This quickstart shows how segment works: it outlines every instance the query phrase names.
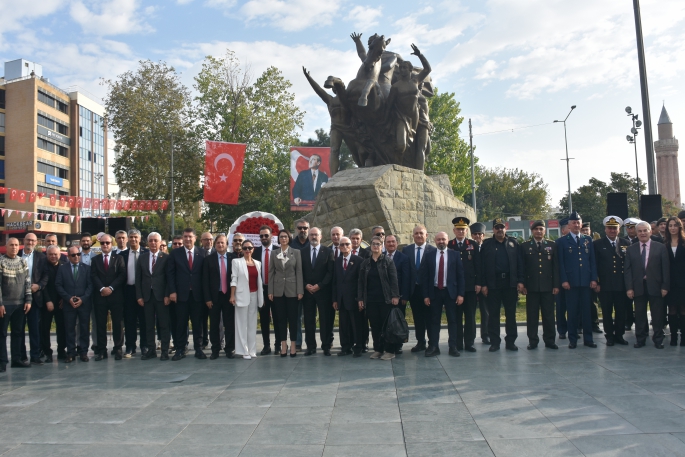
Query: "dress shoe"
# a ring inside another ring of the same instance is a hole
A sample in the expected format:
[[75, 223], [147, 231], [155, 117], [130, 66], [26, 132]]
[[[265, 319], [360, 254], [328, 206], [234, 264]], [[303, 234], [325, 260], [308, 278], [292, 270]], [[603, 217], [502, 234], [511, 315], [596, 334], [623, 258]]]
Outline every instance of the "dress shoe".
[[66, 363], [70, 363], [74, 361], [74, 357], [66, 355], [64, 361]]
[[102, 353], [98, 353], [95, 357], [94, 360], [96, 361], [100, 361], [106, 358]]
[[207, 357], [203, 351], [201, 350], [199, 350], [195, 352], [195, 358], [202, 360], [207, 359]]
[[569, 343], [568, 347], [570, 348], [568, 349], [576, 349], [577, 345], [577, 343]]
[[425, 353], [425, 357], [433, 357], [439, 355], [440, 355], [440, 350], [437, 348], [429, 346], [426, 350]]
[[114, 355], [114, 359], [117, 361], [122, 360], [122, 352], [121, 350], [117, 350]]
[[291, 353], [289, 354], [291, 358], [293, 358], [297, 356], [297, 352], [293, 353]]
[[664, 345], [660, 343], [656, 343], [654, 344], [655, 348], [660, 349], [664, 349]]
[[635, 349], [636, 348], [640, 348], [644, 346], [646, 344], [637, 342], [633, 345]]
[[208, 344], [207, 343], [203, 343], [202, 348], [202, 350], [205, 350], [208, 346]]
[[48, 354], [50, 355], [47, 355], [44, 361], [44, 363], [53, 363], [53, 359], [52, 354]]
[[279, 355], [282, 357], [287, 357], [288, 353], [287, 352], [283, 352]]
[[459, 351], [463, 351], [463, 347], [462, 346], [458, 346], [455, 348]]
[[304, 354], [304, 356], [310, 356], [315, 354], [316, 352], [316, 350], [314, 349], [307, 349]]
[[353, 358], [360, 358], [361, 356], [361, 352], [354, 352], [353, 354]]
[[66, 355], [67, 354], [58, 352], [57, 358], [58, 360], [62, 360], [66, 359]]
[[251, 360], [252, 357], [249, 355], [244, 355], [241, 357], [245, 360]]
[[40, 358], [36, 358], [32, 357], [30, 360], [30, 363], [34, 365], [43, 365], [44, 363]]
[[16, 361], [12, 360], [11, 365], [12, 368], [27, 368], [31, 366], [31, 365], [28, 361], [24, 360], [18, 360]]
[[385, 352], [380, 358], [380, 360], [382, 360], [386, 361], [391, 360], [395, 358], [395, 354], [393, 353]]
[[364, 346], [361, 351], [363, 353], [368, 353], [368, 347], [366, 346]]
[[482, 339], [482, 343], [485, 344], [491, 344], [489, 337], [483, 337]]
[[527, 346], [527, 350], [532, 350], [537, 349], [538, 345], [536, 344], [532, 345], [534, 344], [528, 344]]
[[460, 353], [458, 349], [453, 347], [451, 349], [450, 347], [448, 354], [451, 356], [455, 357], [459, 357], [460, 355]]
[[599, 326], [593, 326], [592, 330], [594, 334], [595, 333], [603, 333], [603, 332], [600, 328]]
[[552, 344], [546, 344], [545, 347], [551, 349], [557, 350], [558, 349], [558, 345], [554, 343], [550, 343]]
[[331, 353], [329, 349], [327, 349], [323, 350], [324, 357], [325, 356], [331, 356]]
[[345, 356], [349, 355], [353, 353], [353, 351], [348, 349], [344, 349], [337, 353], [338, 356]]
[[271, 348], [269, 346], [265, 346], [260, 353], [262, 356], [267, 355], [271, 353]]
[[489, 352], [495, 352], [500, 350], [500, 346], [498, 345], [491, 345], [489, 349]]
[[622, 345], [627, 345], [629, 344], [625, 339], [621, 338], [619, 339], [615, 339], [615, 341], [614, 342], [619, 344]]
[[[184, 356], [182, 352], [183, 351], [178, 351], [173, 355], [172, 360], [173, 361], [180, 361]], [[217, 356], [218, 358], [218, 353]]]
[[217, 352], [212, 352], [209, 358], [211, 359], [209, 360], [217, 360], [215, 359], [219, 358], [219, 353]]
[[411, 349], [411, 352], [417, 352], [424, 351], [426, 350], [426, 346], [425, 343], [419, 343]]
[[0, 363], [0, 373], [5, 372], [6, 372], [6, 364], [2, 363]]
[[230, 359], [231, 359], [235, 358], [235, 354], [234, 351], [229, 350], [227, 351], [226, 352], [226, 357]]
[[110, 353], [110, 355], [115, 355], [116, 349], [113, 348]]
[[148, 360], [153, 358], [157, 358], [157, 354], [155, 350], [148, 350], [148, 351], [144, 353], [141, 357], [141, 360]]
[[471, 346], [466, 346], [465, 349], [466, 352], [470, 352], [473, 353], [477, 352], [475, 347]]
[[167, 350], [162, 350], [161, 353], [160, 360], [163, 361], [168, 361], [169, 359], [169, 351]]
[[370, 359], [380, 359], [383, 354], [382, 352], [374, 351], [372, 355], [371, 354]]
[[79, 357], [79, 360], [82, 362], [87, 362], [89, 361], [89, 357], [85, 354], [81, 354]]
[[584, 342], [584, 346], [592, 348], [597, 348], [597, 344], [593, 342]]
[[506, 343], [506, 349], [512, 351], [518, 351], [518, 347], [513, 343]]
[[606, 346], [613, 346], [616, 344], [613, 341], [609, 340], [606, 341]]
[[559, 334], [559, 339], [567, 339], [567, 337], [565, 333], [563, 334]]

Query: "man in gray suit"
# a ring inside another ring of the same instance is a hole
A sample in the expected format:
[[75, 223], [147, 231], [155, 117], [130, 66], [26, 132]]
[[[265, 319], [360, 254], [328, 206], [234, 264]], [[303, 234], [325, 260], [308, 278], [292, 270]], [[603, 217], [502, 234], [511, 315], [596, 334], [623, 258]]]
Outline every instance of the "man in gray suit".
[[161, 360], [169, 360], [170, 331], [169, 302], [169, 288], [167, 282], [167, 267], [170, 256], [160, 251], [161, 235], [156, 232], [151, 232], [147, 238], [149, 251], [140, 254], [136, 268], [136, 295], [138, 304], [143, 307], [145, 311], [146, 331], [148, 351], [142, 355], [141, 360], [146, 360], [157, 357], [155, 349], [155, 314], [158, 320], [159, 330], [159, 337], [161, 341]]
[[645, 221], [641, 221], [637, 226], [638, 242], [627, 248], [624, 264], [624, 273], [627, 295], [635, 304], [635, 332], [637, 341], [634, 345], [635, 349], [644, 346], [649, 332], [647, 313], [647, 304], [649, 301], [653, 328], [653, 341], [656, 349], [663, 349], [665, 311], [663, 298], [667, 295], [670, 288], [670, 261], [667, 249], [664, 244], [651, 240], [651, 225]]

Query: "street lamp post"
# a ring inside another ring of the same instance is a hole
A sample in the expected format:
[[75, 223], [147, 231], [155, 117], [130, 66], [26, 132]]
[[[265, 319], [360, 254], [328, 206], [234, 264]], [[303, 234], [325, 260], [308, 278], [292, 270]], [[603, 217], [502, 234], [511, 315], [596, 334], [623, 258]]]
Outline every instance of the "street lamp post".
[[642, 125], [642, 121], [638, 120], [638, 115], [632, 113], [632, 109], [629, 105], [625, 110], [628, 116], [630, 116], [632, 120], [633, 126], [631, 129], [632, 136], [627, 134], [626, 138], [628, 142], [633, 144], [635, 153], [636, 173], [636, 188], [637, 202], [639, 207], [640, 192], [639, 171], [638, 166], [638, 162], [637, 147], [636, 149], [638, 130]]
[[570, 179], [570, 163], [569, 161], [573, 159], [568, 157], [568, 150], [567, 137], [566, 122], [572, 112], [576, 107], [576, 105], [572, 105], [570, 110], [566, 117], [563, 121], [556, 120], [555, 119], [553, 123], [562, 122], [564, 126], [565, 143], [566, 153], [566, 158], [560, 160], [565, 160], [567, 163], [568, 194], [569, 214], [573, 212], [572, 201], [572, 197]]

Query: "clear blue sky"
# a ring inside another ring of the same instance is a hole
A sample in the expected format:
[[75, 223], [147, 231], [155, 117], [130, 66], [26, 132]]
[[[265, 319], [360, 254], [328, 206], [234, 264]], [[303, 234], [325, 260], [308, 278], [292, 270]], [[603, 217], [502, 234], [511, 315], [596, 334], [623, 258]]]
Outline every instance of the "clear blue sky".
[[[433, 76], [440, 91], [454, 92], [465, 117], [473, 120], [477, 154], [482, 165], [516, 167], [540, 173], [550, 187], [554, 206], [566, 191], [563, 126], [556, 124], [485, 135], [489, 132], [547, 123], [565, 116], [572, 104], [579, 106], [567, 122], [572, 188], [586, 183], [590, 177], [608, 180], [610, 171], [635, 172], [633, 149], [624, 139], [631, 125], [623, 110], [628, 105], [642, 114], [632, 4], [627, 0], [538, 0], [438, 1], [248, 0], [174, 0], [158, 1], [126, 0], [36, 0], [30, 1], [0, 0], [0, 57], [2, 61], [23, 58], [43, 64], [45, 75], [62, 88], [79, 88], [100, 97], [105, 94], [98, 78], [111, 78], [136, 67], [138, 59], [166, 60], [183, 73], [183, 81], [190, 87], [205, 55], [220, 56], [229, 48], [258, 75], [269, 65], [277, 65], [292, 82], [299, 106], [307, 112], [302, 138], [312, 136], [316, 127], [328, 128], [327, 111], [300, 74], [304, 64], [320, 82], [332, 74], [350, 80], [360, 65], [349, 34], [355, 30], [367, 37], [376, 32], [392, 39], [389, 49], [409, 57], [411, 43], [416, 43], [434, 68]], [[664, 99], [677, 137], [685, 128], [684, 78], [685, 62], [685, 2], [681, 0], [642, 0], [642, 10], [650, 88], [652, 118], [655, 125]], [[645, 176], [644, 142], [640, 137], [638, 147], [641, 176]], [[466, 121], [461, 132], [467, 136]]]

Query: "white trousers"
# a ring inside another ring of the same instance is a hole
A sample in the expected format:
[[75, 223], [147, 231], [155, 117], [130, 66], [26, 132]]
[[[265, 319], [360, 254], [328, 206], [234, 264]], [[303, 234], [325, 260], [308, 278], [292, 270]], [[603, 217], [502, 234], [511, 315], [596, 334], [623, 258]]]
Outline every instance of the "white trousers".
[[258, 299], [257, 294], [262, 292], [259, 291], [250, 293], [250, 304], [246, 307], [235, 307], [235, 355], [249, 355], [256, 358], [256, 335], [257, 321]]

